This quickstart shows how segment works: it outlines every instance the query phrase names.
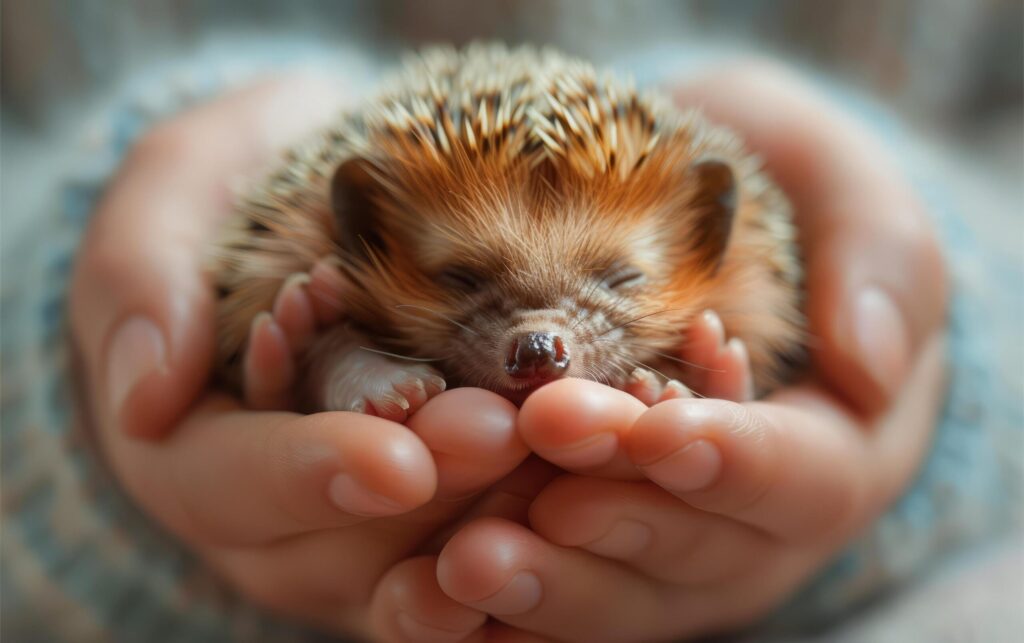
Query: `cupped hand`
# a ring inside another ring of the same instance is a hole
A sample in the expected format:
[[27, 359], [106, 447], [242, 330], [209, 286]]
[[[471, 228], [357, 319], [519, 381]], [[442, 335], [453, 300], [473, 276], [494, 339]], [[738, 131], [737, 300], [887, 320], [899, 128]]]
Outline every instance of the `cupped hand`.
[[[794, 202], [806, 269], [811, 365], [807, 379], [757, 402], [676, 398], [648, 408], [629, 395], [589, 382], [568, 380], [544, 387], [524, 403], [518, 428], [532, 451], [570, 472], [544, 488], [530, 507], [528, 526], [496, 517], [470, 521], [447, 543], [436, 562], [436, 576], [407, 574], [403, 587], [441, 603], [451, 619], [489, 614], [519, 635], [581, 641], [670, 639], [736, 629], [772, 610], [887, 507], [905, 488], [923, 456], [940, 407], [943, 387], [945, 280], [941, 256], [923, 210], [882, 144], [787, 72], [759, 62], [723, 70], [678, 90], [680, 104], [701, 106], [713, 120], [734, 128], [760, 156]], [[481, 630], [464, 629], [462, 636], [481, 636]]]
[[337, 87], [318, 80], [286, 80], [232, 94], [158, 125], [134, 147], [99, 204], [78, 257], [71, 293], [72, 328], [80, 359], [79, 374], [96, 439], [125, 488], [152, 517], [164, 524], [244, 594], [270, 608], [338, 632], [367, 631], [367, 604], [381, 575], [422, 546], [438, 528], [468, 508], [474, 495], [516, 468], [528, 452], [514, 429], [516, 410], [509, 402], [480, 390], [451, 391], [432, 400], [405, 426], [373, 417], [348, 413], [298, 414], [246, 410], [237, 400], [208, 388], [214, 341], [213, 292], [203, 273], [210, 242], [232, 207], [232, 184], [270, 170], [284, 148], [334, 115], [341, 102]]

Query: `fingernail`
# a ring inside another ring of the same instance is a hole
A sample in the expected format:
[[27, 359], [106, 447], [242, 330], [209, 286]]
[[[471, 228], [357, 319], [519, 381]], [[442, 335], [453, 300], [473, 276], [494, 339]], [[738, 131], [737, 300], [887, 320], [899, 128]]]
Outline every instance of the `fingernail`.
[[712, 485], [719, 475], [722, 464], [722, 457], [717, 447], [710, 440], [697, 439], [665, 457], [650, 464], [640, 467], [647, 475], [660, 485], [675, 491], [690, 492], [704, 489]]
[[649, 545], [653, 536], [651, 528], [644, 524], [631, 520], [620, 520], [611, 527], [608, 532], [596, 540], [584, 546], [587, 550], [602, 556], [619, 559], [631, 558], [639, 553]]
[[328, 491], [331, 501], [339, 508], [349, 513], [361, 516], [374, 516], [391, 515], [402, 512], [406, 509], [397, 502], [380, 494], [370, 491], [357, 482], [354, 477], [346, 473], [339, 473], [333, 477], [330, 482]]
[[909, 349], [905, 323], [897, 306], [888, 294], [876, 287], [868, 287], [858, 293], [854, 307], [854, 325], [855, 347], [863, 367], [868, 374], [889, 397], [896, 392], [902, 383], [907, 367]]
[[539, 604], [542, 593], [541, 583], [535, 574], [525, 571], [519, 571], [506, 586], [491, 596], [473, 603], [476, 608], [493, 615], [513, 615], [522, 614], [534, 608]]
[[108, 393], [112, 412], [116, 417], [129, 396], [139, 382], [152, 372], [166, 369], [166, 348], [162, 333], [154, 322], [145, 317], [135, 316], [124, 321], [114, 334], [108, 353]]
[[612, 432], [606, 432], [589, 437], [570, 445], [556, 449], [551, 450], [557, 454], [557, 459], [560, 466], [571, 468], [584, 468], [602, 465], [612, 460], [618, 448], [618, 439], [616, 434]]

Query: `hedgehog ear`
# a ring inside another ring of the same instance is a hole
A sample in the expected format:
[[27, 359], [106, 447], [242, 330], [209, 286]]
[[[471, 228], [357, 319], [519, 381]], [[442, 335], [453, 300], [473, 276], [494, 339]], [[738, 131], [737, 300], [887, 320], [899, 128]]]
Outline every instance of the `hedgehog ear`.
[[721, 263], [731, 235], [737, 207], [737, 188], [733, 168], [726, 162], [719, 159], [706, 159], [695, 162], [689, 169], [691, 180], [696, 186], [695, 195], [691, 204], [696, 213], [694, 249], [700, 263], [713, 271], [717, 270]]
[[378, 226], [379, 220], [379, 205], [378, 201], [380, 190], [378, 182], [370, 170], [369, 162], [361, 158], [354, 158], [342, 162], [336, 169], [331, 182], [331, 207], [334, 213], [340, 235], [340, 242], [345, 249], [359, 255], [365, 255], [372, 249], [383, 249], [383, 244]]

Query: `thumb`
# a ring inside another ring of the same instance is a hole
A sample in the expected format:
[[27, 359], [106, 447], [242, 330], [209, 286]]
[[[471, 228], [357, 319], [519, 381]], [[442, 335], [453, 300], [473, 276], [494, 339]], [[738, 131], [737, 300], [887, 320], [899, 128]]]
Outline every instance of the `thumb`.
[[322, 79], [275, 80], [228, 96], [157, 126], [134, 147], [101, 201], [87, 231], [75, 268], [70, 303], [72, 332], [80, 352], [91, 408], [102, 426], [117, 426], [132, 436], [153, 438], [163, 435], [191, 403], [208, 379], [214, 348], [213, 294], [202, 273], [210, 239], [231, 208], [231, 183], [238, 177], [264, 169], [285, 145], [320, 123], [340, 105], [339, 91]]

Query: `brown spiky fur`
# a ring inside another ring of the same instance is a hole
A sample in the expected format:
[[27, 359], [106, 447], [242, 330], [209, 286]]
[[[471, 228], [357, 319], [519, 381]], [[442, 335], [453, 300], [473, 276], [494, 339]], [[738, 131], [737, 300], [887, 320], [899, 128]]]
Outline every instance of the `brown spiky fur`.
[[[776, 384], [801, 343], [802, 318], [798, 310], [800, 273], [788, 203], [732, 133], [709, 124], [695, 111], [682, 112], [655, 97], [643, 96], [612, 77], [599, 77], [590, 65], [550, 51], [477, 45], [461, 52], [437, 48], [409, 61], [393, 85], [359, 111], [343, 116], [334, 128], [289, 154], [282, 168], [240, 203], [239, 214], [219, 252], [219, 361], [224, 372], [233, 370], [254, 315], [270, 308], [283, 280], [328, 255], [336, 255], [353, 287], [343, 298], [350, 325], [369, 335], [377, 346], [406, 356], [432, 359], [451, 383], [484, 386], [514, 398], [516, 386], [499, 372], [506, 333], [545, 321], [573, 334], [576, 357], [568, 374], [620, 385], [638, 363], [665, 372], [676, 372], [659, 353], [677, 352], [688, 323], [704, 309], [717, 310], [729, 335], [745, 340], [760, 391]], [[729, 163], [738, 187], [738, 204], [729, 243], [719, 263], [710, 264], [701, 257], [692, 165], [708, 157]], [[377, 187], [374, 198], [379, 245], [353, 252], [331, 204], [331, 180], [340, 163], [362, 158]], [[643, 272], [645, 283], [613, 292], [601, 278], [626, 265]], [[472, 273], [473, 286], [461, 289], [442, 277], [453, 267]]]

